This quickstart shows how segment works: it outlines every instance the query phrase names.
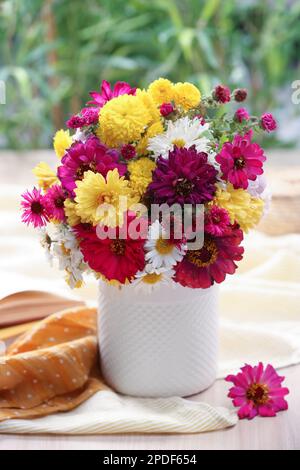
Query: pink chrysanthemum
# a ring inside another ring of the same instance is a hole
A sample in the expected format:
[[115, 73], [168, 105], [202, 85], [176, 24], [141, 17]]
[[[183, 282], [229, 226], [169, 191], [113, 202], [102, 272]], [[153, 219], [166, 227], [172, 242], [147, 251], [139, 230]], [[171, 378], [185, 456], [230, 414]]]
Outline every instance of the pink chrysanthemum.
[[80, 141], [73, 143], [64, 156], [61, 161], [62, 165], [58, 167], [58, 171], [57, 173], [63, 187], [73, 195], [76, 185], [76, 181], [83, 179], [85, 172], [89, 170], [100, 173], [105, 177], [108, 171], [117, 168], [121, 177], [126, 173], [126, 165], [118, 161], [119, 157], [118, 152], [112, 149], [108, 149], [95, 137], [91, 137], [84, 143]]
[[111, 84], [105, 80], [103, 80], [101, 86], [101, 92], [93, 91], [88, 94], [94, 99], [90, 101], [86, 104], [95, 106], [99, 109], [103, 107], [106, 102], [118, 96], [125, 94], [131, 95], [135, 95], [136, 91], [136, 88], [131, 88], [129, 84], [125, 82], [118, 81], [112, 89]]
[[52, 185], [48, 190], [44, 198], [44, 204], [48, 215], [50, 219], [54, 219], [58, 221], [65, 221], [64, 203], [65, 199], [66, 199], [66, 195], [63, 189], [60, 185]]
[[176, 267], [175, 281], [186, 287], [195, 288], [207, 288], [214, 284], [214, 282], [220, 283], [224, 281], [226, 274], [233, 274], [237, 267], [235, 261], [241, 260], [244, 251], [243, 247], [239, 246], [243, 238], [243, 232], [235, 226], [230, 226], [222, 236], [212, 236], [206, 233], [203, 247], [198, 250], [188, 250], [182, 261]]
[[266, 159], [263, 149], [256, 143], [251, 143], [252, 131], [250, 130], [246, 135], [235, 135], [232, 143], [228, 142], [224, 143], [220, 152], [215, 159], [220, 165], [222, 173], [222, 179], [231, 183], [235, 189], [241, 188], [246, 190], [248, 186], [248, 180], [254, 181], [257, 177], [259, 175], [263, 174], [263, 163]]
[[261, 122], [261, 126], [265, 131], [270, 132], [274, 131], [277, 127], [277, 125], [276, 121], [271, 113], [264, 113], [261, 117], [260, 124]]
[[234, 407], [240, 407], [238, 415], [241, 420], [245, 418], [252, 419], [258, 415], [264, 417], [275, 417], [277, 412], [288, 409], [288, 404], [284, 398], [289, 392], [288, 388], [281, 386], [285, 377], [279, 376], [273, 366], [269, 364], [264, 368], [263, 364], [260, 362], [257, 366], [253, 366], [246, 364], [237, 375], [228, 375], [225, 380], [235, 385], [229, 390], [228, 397], [232, 398]]
[[214, 205], [209, 210], [205, 215], [205, 232], [215, 236], [221, 236], [225, 234], [230, 224], [230, 217], [227, 210]]
[[22, 222], [28, 224], [26, 225], [32, 224], [35, 228], [45, 226], [49, 220], [47, 212], [45, 206], [44, 201], [44, 197], [42, 194], [40, 189], [33, 188], [32, 192], [27, 191], [22, 194], [22, 199], [21, 206], [23, 210], [21, 218], [22, 218]]
[[242, 107], [242, 108], [237, 109], [235, 113], [235, 120], [240, 123], [243, 123], [241, 122], [245, 121], [249, 120], [250, 116], [247, 110], [247, 109]]

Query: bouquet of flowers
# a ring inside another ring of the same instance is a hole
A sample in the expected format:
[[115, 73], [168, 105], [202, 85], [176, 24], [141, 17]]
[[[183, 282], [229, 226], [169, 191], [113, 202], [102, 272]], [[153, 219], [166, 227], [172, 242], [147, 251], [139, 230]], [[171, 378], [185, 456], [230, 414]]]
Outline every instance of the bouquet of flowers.
[[[241, 102], [248, 96], [245, 89], [230, 91], [227, 86], [217, 85], [210, 96], [204, 97], [196, 86], [190, 83], [173, 83], [167, 79], [161, 78], [151, 83], [147, 90], [132, 88], [127, 83], [117, 82], [113, 88], [107, 81], [102, 81], [101, 90], [90, 92], [92, 98], [82, 110], [67, 121], [68, 130], [59, 130], [54, 136], [54, 149], [58, 158], [57, 168], [52, 170], [45, 162], [39, 163], [33, 171], [37, 178], [37, 187], [22, 194], [22, 220], [40, 230], [41, 241], [50, 259], [57, 259], [60, 268], [65, 271], [67, 281], [72, 288], [81, 286], [84, 273], [93, 272], [97, 277], [115, 285], [133, 284], [152, 288], [164, 282], [195, 288], [207, 288], [216, 282], [221, 283], [228, 274], [233, 274], [243, 254], [243, 233], [254, 227], [263, 215], [267, 191], [263, 173], [264, 151], [253, 139], [254, 132], [273, 131], [277, 125], [271, 114], [267, 113], [258, 118], [250, 115], [245, 108], [239, 108], [231, 117], [224, 111], [224, 105], [230, 101]], [[160, 214], [150, 217], [150, 209], [154, 206], [175, 206], [191, 215], [190, 223], [183, 227], [180, 210], [169, 217], [169, 227]], [[196, 206], [202, 206], [203, 241], [198, 247], [188, 245], [197, 217]], [[180, 218], [182, 230], [178, 237], [173, 229]]]

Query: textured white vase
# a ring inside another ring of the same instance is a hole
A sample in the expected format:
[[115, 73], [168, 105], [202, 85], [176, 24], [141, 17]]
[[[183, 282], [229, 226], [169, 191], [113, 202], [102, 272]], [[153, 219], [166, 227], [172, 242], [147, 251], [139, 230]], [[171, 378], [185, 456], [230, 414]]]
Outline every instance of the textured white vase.
[[118, 289], [100, 281], [99, 294], [98, 332], [102, 372], [108, 384], [118, 392], [129, 395], [148, 397], [186, 396], [198, 393], [211, 385], [216, 377], [218, 342], [218, 288], [214, 286], [208, 289], [190, 289], [179, 285], [174, 288], [163, 285], [149, 294], [131, 286]]

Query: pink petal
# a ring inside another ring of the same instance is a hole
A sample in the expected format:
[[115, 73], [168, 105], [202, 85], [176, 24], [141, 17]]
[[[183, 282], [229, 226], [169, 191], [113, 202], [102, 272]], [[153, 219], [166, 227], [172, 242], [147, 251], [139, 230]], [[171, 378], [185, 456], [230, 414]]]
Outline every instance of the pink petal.
[[250, 418], [251, 413], [253, 406], [251, 402], [249, 402], [245, 404], [239, 409], [238, 414], [239, 418], [242, 419], [246, 418]]
[[229, 392], [229, 394], [228, 396], [232, 398], [239, 396], [245, 396], [246, 392], [245, 388], [239, 387], [235, 386], [237, 387], [232, 387]]
[[263, 417], [272, 417], [276, 416], [276, 412], [275, 411], [272, 407], [273, 406], [267, 405], [259, 405], [258, 408], [258, 414]]

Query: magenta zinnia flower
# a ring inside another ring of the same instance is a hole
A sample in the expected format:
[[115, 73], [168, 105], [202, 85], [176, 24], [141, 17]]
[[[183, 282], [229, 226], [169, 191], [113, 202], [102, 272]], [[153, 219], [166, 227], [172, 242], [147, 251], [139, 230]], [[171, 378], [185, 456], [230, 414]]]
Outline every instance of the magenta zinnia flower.
[[136, 91], [136, 88], [131, 88], [129, 84], [125, 82], [118, 81], [112, 89], [111, 84], [105, 80], [103, 80], [101, 86], [101, 92], [93, 91], [89, 93], [93, 99], [86, 104], [93, 105], [100, 109], [103, 107], [106, 102], [118, 96], [125, 94], [131, 95], [135, 95]]
[[241, 260], [244, 251], [243, 247], [239, 246], [243, 238], [243, 232], [235, 226], [229, 226], [226, 232], [221, 236], [214, 237], [206, 233], [203, 248], [196, 250], [188, 250], [182, 261], [176, 267], [175, 281], [186, 287], [195, 288], [207, 288], [214, 284], [214, 282], [220, 283], [224, 281], [226, 274], [234, 274], [237, 267], [235, 261]]
[[230, 224], [230, 219], [228, 211], [226, 209], [213, 205], [205, 215], [205, 232], [212, 235], [217, 236], [221, 236], [225, 234]]
[[222, 147], [221, 151], [215, 158], [220, 165], [222, 173], [222, 179], [231, 183], [235, 189], [241, 188], [246, 190], [248, 186], [248, 180], [254, 181], [257, 177], [259, 175], [263, 174], [263, 163], [266, 159], [262, 148], [256, 143], [251, 143], [252, 132], [251, 130], [243, 136], [237, 135], [234, 137], [233, 142], [226, 142]]
[[194, 145], [188, 149], [175, 147], [174, 150], [169, 152], [169, 159], [159, 157], [157, 161], [157, 166], [153, 173], [153, 180], [149, 187], [149, 192], [153, 197], [154, 203], [166, 203], [171, 204], [175, 203], [184, 204], [200, 204], [212, 200], [215, 193], [215, 187], [217, 172], [215, 168], [207, 162], [207, 154], [203, 152], [198, 153]]
[[95, 137], [90, 137], [85, 143], [81, 142], [75, 142], [67, 151], [61, 161], [62, 165], [58, 167], [58, 176], [64, 188], [74, 195], [74, 190], [76, 186], [76, 181], [82, 180], [85, 172], [89, 170], [101, 173], [104, 177], [109, 170], [118, 169], [120, 175], [123, 176], [126, 172], [126, 165], [119, 162], [118, 160], [119, 156], [117, 151], [112, 149], [108, 149]]
[[48, 215], [50, 219], [54, 219], [58, 221], [64, 221], [65, 219], [64, 206], [64, 202], [66, 198], [66, 195], [63, 189], [60, 185], [52, 185], [48, 190], [44, 198], [44, 204], [46, 208]]
[[228, 375], [225, 380], [229, 382], [233, 382], [234, 386], [229, 390], [228, 397], [232, 398], [233, 403], [235, 407], [240, 407], [238, 414], [240, 419], [246, 418], [251, 419], [258, 415], [264, 417], [275, 417], [277, 412], [288, 409], [288, 404], [284, 398], [289, 392], [288, 388], [282, 387], [282, 383], [285, 377], [279, 376], [273, 366], [268, 364], [265, 369], [261, 362], [256, 366], [251, 366], [246, 364], [237, 375]]
[[42, 194], [40, 189], [33, 188], [32, 192], [27, 191], [22, 194], [23, 201], [21, 203], [21, 207], [23, 208], [23, 212], [21, 217], [23, 222], [28, 225], [31, 223], [35, 228], [45, 226], [49, 220], [47, 212], [45, 206], [44, 201], [44, 197]]

